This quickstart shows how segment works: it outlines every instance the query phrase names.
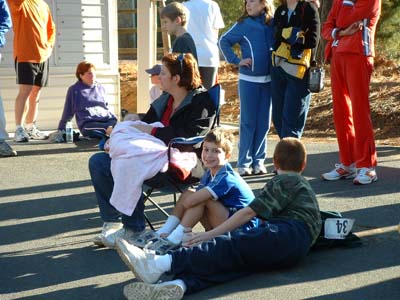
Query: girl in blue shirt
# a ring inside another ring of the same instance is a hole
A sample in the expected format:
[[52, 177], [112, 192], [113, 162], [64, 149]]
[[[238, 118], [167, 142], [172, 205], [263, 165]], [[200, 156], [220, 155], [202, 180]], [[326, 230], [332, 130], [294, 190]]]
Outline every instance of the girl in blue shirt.
[[[238, 87], [240, 102], [240, 117], [239, 150], [238, 161], [237, 165], [239, 174], [243, 176], [252, 174], [265, 174], [266, 170], [264, 165], [264, 161], [266, 157], [266, 134], [268, 133], [270, 125], [271, 93], [270, 73], [271, 65], [271, 51], [273, 44], [273, 29], [272, 25], [273, 8], [268, 0], [247, 0], [245, 3], [245, 10], [243, 14], [233, 26], [220, 38], [219, 46], [224, 56], [226, 61], [239, 66], [239, 83]], [[241, 57], [235, 54], [232, 48], [237, 43], [240, 47]]]

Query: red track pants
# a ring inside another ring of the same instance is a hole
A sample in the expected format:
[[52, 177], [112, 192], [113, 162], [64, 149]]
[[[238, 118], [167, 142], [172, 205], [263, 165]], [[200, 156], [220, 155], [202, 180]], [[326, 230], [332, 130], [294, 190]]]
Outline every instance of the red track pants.
[[373, 68], [373, 58], [355, 54], [337, 53], [334, 51], [331, 61], [331, 80], [333, 103], [334, 120], [339, 148], [340, 163], [348, 166], [354, 163], [357, 168], [370, 167], [375, 167], [377, 163], [377, 157], [370, 111], [369, 96], [369, 89], [370, 79]]

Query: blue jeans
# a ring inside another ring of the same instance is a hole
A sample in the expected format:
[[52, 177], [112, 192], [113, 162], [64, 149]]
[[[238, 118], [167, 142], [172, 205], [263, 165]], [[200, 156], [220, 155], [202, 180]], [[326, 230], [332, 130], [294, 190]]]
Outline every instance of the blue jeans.
[[118, 120], [112, 119], [106, 121], [102, 122], [89, 122], [84, 125], [81, 132], [83, 136], [86, 136], [92, 138], [101, 138], [105, 137], [106, 131], [106, 129], [110, 126], [115, 126]]
[[254, 167], [263, 165], [266, 157], [266, 136], [270, 128], [271, 94], [271, 83], [256, 83], [243, 80], [239, 80], [240, 114], [239, 145], [239, 150], [237, 167]]
[[305, 125], [311, 98], [311, 94], [307, 87], [308, 72], [307, 71], [303, 79], [296, 78], [288, 74], [280, 67], [273, 67], [271, 72], [272, 84], [272, 118], [274, 126], [280, 138], [291, 137], [301, 138]]
[[305, 223], [294, 220], [274, 220], [246, 232], [238, 232], [217, 237], [212, 240], [191, 248], [183, 248], [170, 252], [172, 259], [171, 271], [167, 273], [173, 275], [173, 279], [180, 279], [184, 281], [189, 294], [217, 284], [230, 281], [256, 272], [292, 266], [307, 255], [312, 242], [308, 227]]
[[129, 216], [122, 214], [118, 211], [110, 204], [110, 200], [114, 185], [113, 178], [111, 172], [111, 159], [107, 153], [103, 152], [100, 152], [93, 155], [89, 160], [89, 170], [91, 178], [95, 191], [100, 211], [101, 218], [105, 222], [120, 222], [122, 219], [124, 226], [136, 232], [142, 231], [145, 228], [144, 207], [143, 195], [139, 200], [133, 214]]

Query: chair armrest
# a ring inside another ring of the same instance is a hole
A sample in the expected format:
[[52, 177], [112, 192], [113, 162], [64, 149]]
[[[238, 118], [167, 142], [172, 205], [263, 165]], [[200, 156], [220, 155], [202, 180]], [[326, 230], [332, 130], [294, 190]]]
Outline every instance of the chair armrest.
[[195, 137], [186, 138], [180, 137], [174, 138], [170, 140], [168, 147], [171, 147], [176, 144], [187, 145], [195, 145], [199, 143], [203, 142], [203, 141], [205, 137], [203, 136], [197, 136]]

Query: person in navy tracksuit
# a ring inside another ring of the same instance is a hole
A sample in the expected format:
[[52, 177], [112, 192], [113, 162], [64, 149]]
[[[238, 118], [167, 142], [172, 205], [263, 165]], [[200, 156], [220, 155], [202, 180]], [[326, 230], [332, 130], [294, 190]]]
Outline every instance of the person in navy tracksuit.
[[[268, 0], [247, 0], [245, 6], [245, 10], [243, 14], [238, 20], [219, 40], [219, 46], [224, 56], [226, 61], [239, 66], [239, 78], [240, 118], [239, 147], [239, 153], [237, 166], [239, 174], [243, 176], [252, 174], [265, 174], [266, 170], [264, 165], [264, 161], [266, 156], [266, 136], [270, 127], [271, 93], [270, 73], [271, 65], [271, 51], [273, 44], [273, 22], [272, 17], [273, 13], [273, 9]], [[241, 58], [236, 55], [232, 48], [236, 43], [240, 46], [241, 54]]]

